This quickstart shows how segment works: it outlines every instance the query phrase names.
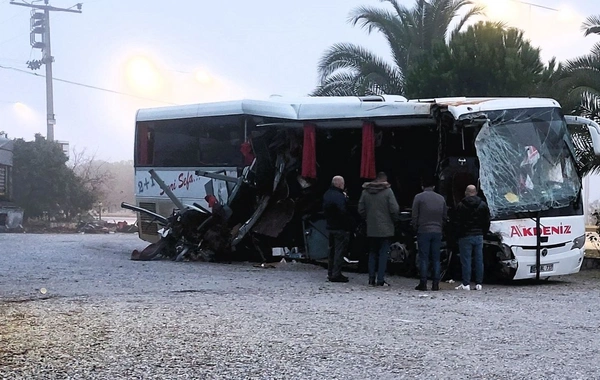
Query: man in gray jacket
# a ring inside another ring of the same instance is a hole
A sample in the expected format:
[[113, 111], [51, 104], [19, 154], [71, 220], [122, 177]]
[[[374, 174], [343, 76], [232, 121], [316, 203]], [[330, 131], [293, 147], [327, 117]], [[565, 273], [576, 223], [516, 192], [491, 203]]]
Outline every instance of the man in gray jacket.
[[369, 285], [375, 285], [382, 286], [386, 283], [384, 278], [387, 265], [388, 255], [391, 241], [395, 234], [395, 230], [394, 221], [398, 220], [399, 207], [390, 185], [387, 181], [387, 175], [382, 172], [377, 175], [375, 181], [363, 184], [363, 189], [358, 206], [358, 213], [366, 220], [367, 230], [367, 236], [369, 240]]
[[420, 282], [415, 289], [423, 291], [427, 291], [427, 284], [430, 259], [432, 266], [432, 290], [436, 291], [439, 290], [440, 273], [440, 252], [443, 228], [443, 224], [447, 216], [447, 207], [444, 197], [434, 191], [433, 179], [424, 179], [422, 184], [423, 191], [415, 196], [412, 208], [412, 226], [417, 232], [417, 239], [419, 254], [419, 260]]

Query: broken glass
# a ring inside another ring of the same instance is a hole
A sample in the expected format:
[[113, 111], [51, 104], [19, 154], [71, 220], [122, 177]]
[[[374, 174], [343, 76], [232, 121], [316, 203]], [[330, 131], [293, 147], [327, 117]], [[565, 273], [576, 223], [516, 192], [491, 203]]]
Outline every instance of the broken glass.
[[492, 111], [488, 112], [488, 122], [484, 124], [475, 140], [480, 166], [480, 186], [486, 197], [492, 216], [498, 218], [512, 216], [518, 213], [540, 211], [567, 206], [577, 198], [580, 191], [581, 183], [569, 144], [567, 126], [559, 109], [553, 108], [538, 108]]

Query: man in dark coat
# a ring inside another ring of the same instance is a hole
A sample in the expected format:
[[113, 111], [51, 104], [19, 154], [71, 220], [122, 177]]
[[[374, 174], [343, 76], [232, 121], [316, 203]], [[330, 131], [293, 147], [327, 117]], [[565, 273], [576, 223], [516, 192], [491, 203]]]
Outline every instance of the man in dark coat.
[[420, 282], [414, 289], [426, 292], [430, 262], [432, 267], [432, 286], [431, 290], [435, 291], [439, 290], [440, 272], [440, 253], [444, 222], [447, 216], [447, 207], [444, 197], [434, 191], [434, 179], [425, 177], [422, 184], [423, 191], [415, 196], [412, 208], [412, 225], [417, 233], [417, 237], [419, 256], [419, 262]]
[[395, 227], [394, 222], [398, 220], [399, 214], [399, 207], [390, 185], [387, 181], [387, 175], [384, 173], [379, 173], [374, 181], [363, 184], [363, 190], [359, 201], [358, 210], [360, 215], [366, 220], [367, 230], [367, 236], [369, 240], [369, 284], [381, 286], [385, 284], [384, 278], [387, 265], [389, 249], [395, 234]]
[[490, 227], [490, 215], [488, 206], [482, 199], [477, 196], [477, 188], [473, 185], [468, 185], [465, 192], [465, 198], [456, 206], [456, 227], [459, 240], [458, 239], [462, 271], [462, 284], [456, 287], [456, 289], [465, 290], [470, 290], [472, 259], [474, 259], [475, 267], [475, 276], [476, 290], [482, 290], [482, 284], [484, 272], [483, 261], [483, 237]]
[[352, 216], [347, 211], [347, 198], [344, 192], [345, 182], [343, 177], [338, 176], [332, 178], [331, 186], [325, 193], [323, 197], [323, 209], [327, 223], [327, 228], [329, 232], [329, 250], [328, 273], [328, 280], [331, 282], [348, 282], [348, 278], [342, 274], [343, 257], [347, 253], [350, 234], [354, 225]]

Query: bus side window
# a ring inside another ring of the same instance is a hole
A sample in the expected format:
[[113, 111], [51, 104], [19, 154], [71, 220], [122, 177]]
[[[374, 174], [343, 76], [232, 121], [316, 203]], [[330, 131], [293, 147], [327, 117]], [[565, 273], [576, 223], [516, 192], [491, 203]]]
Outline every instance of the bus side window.
[[154, 135], [153, 131], [147, 123], [139, 123], [138, 126], [138, 137], [137, 135], [138, 143], [138, 160], [137, 164], [142, 166], [145, 165], [153, 165], [154, 147]]

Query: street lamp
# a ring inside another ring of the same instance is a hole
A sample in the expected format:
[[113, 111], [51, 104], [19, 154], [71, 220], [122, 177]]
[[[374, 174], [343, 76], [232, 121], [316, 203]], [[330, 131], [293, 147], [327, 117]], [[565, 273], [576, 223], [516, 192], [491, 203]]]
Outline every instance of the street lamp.
[[100, 222], [102, 220], [101, 216], [102, 210], [102, 202], [98, 202], [99, 218]]

